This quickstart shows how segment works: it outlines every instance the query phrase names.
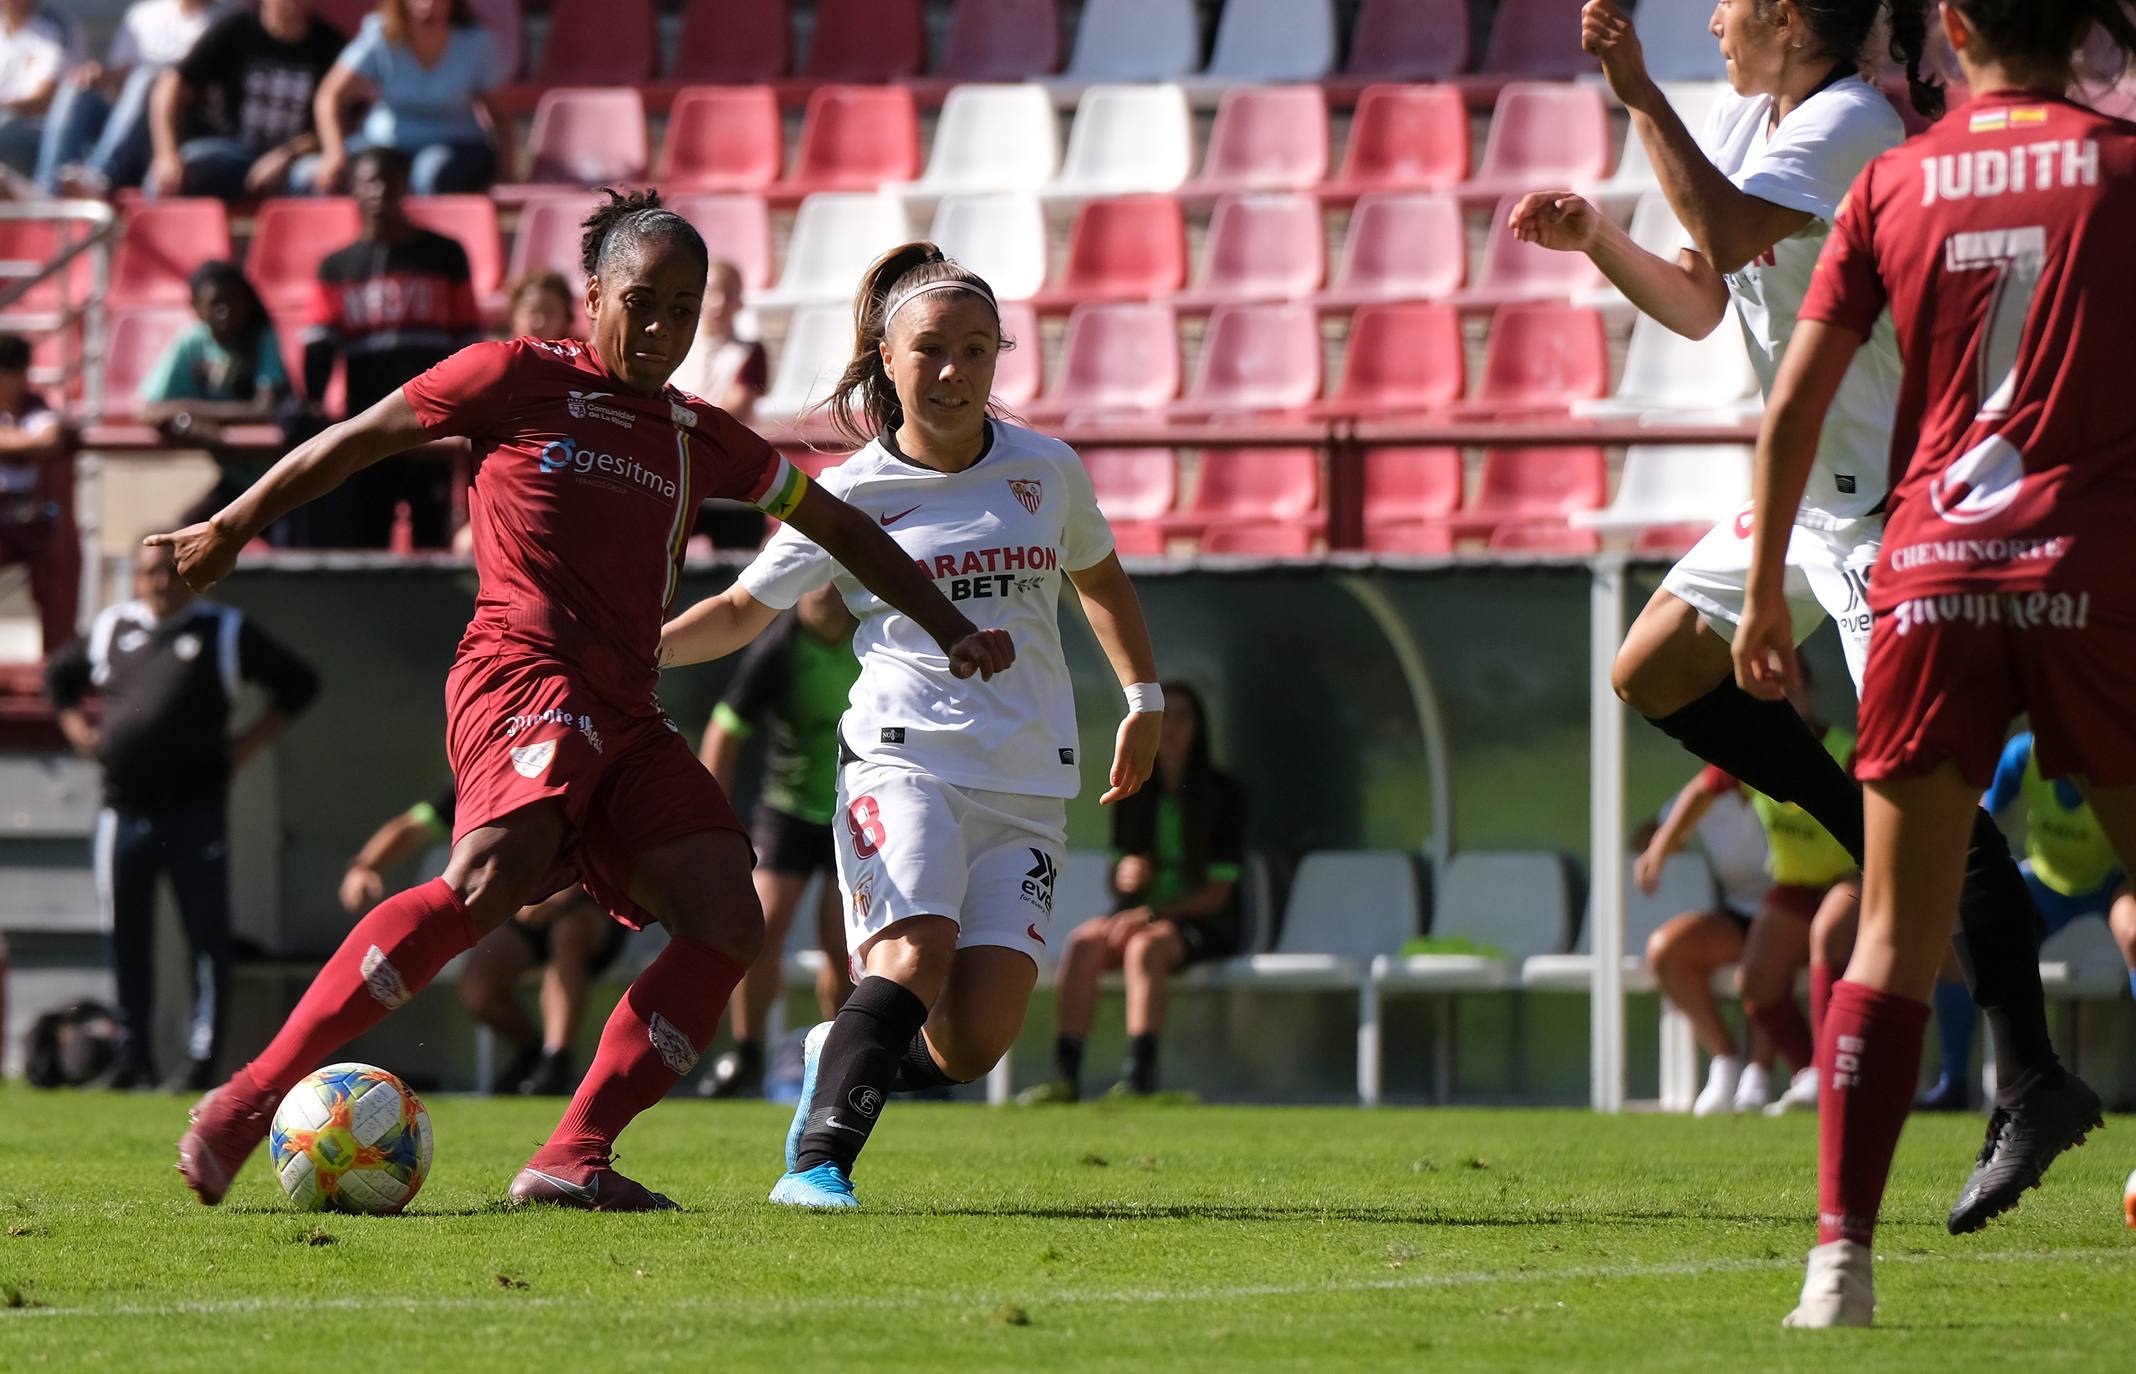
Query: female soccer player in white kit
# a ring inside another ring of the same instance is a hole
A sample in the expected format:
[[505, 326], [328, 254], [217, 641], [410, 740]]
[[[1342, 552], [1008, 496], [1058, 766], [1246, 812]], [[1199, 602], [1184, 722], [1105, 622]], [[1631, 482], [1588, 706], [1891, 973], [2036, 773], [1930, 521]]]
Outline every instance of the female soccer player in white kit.
[[1017, 668], [985, 682], [952, 679], [942, 653], [907, 619], [865, 591], [822, 550], [790, 527], [780, 530], [728, 591], [680, 615], [663, 634], [663, 663], [698, 662], [738, 650], [808, 590], [834, 580], [860, 623], [854, 641], [863, 668], [842, 723], [837, 864], [858, 985], [836, 1017], [808, 1034], [803, 1087], [772, 1202], [809, 1207], [856, 1207], [851, 1170], [890, 1093], [973, 1081], [993, 1067], [1019, 1032], [1046, 945], [1058, 873], [1065, 854], [1065, 804], [1080, 788], [1075, 708], [1058, 629], [1058, 598], [1065, 573], [1128, 697], [1103, 802], [1133, 795], [1151, 774], [1161, 731], [1162, 695], [1141, 609], [1081, 461], [1067, 445], [988, 415], [991, 381], [1003, 339], [992, 289], [929, 243], [896, 248], [869, 269], [856, 300], [856, 353], [829, 406], [835, 425], [861, 448], [820, 483], [878, 520], [939, 587], [983, 628], [1013, 636]]

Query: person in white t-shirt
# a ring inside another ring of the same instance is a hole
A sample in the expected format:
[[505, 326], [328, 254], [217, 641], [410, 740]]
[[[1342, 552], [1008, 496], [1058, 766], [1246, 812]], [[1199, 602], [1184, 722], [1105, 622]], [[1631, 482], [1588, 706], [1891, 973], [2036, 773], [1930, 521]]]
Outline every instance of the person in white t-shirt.
[[103, 64], [85, 61], [68, 72], [58, 87], [45, 125], [35, 179], [47, 194], [102, 198], [117, 189], [138, 185], [146, 172], [152, 152], [149, 120], [151, 95], [158, 75], [184, 57], [207, 27], [227, 10], [230, 0], [138, 0], [125, 11]]
[[1057, 600], [1069, 581], [1127, 697], [1103, 804], [1133, 795], [1152, 773], [1162, 728], [1162, 695], [1142, 611], [1079, 457], [1067, 445], [988, 415], [990, 389], [1003, 341], [997, 299], [984, 281], [924, 242], [890, 251], [868, 271], [855, 304], [857, 350], [829, 405], [834, 425], [861, 450], [818, 480], [827, 489], [876, 519], [978, 626], [1009, 633], [1018, 648], [1016, 671], [982, 682], [952, 680], [939, 650], [790, 526], [779, 531], [729, 591], [679, 615], [662, 635], [663, 664], [701, 661], [738, 650], [809, 589], [834, 581], [859, 622], [853, 643], [862, 668], [841, 724], [837, 864], [858, 985], [837, 1015], [807, 1035], [803, 1087], [772, 1202], [809, 1207], [855, 1207], [851, 1169], [891, 1092], [936, 1089], [982, 1077], [1016, 1039], [1036, 980], [1065, 851], [1065, 802], [1080, 790], [1075, 703], [1060, 639]]
[[64, 73], [77, 64], [81, 57], [79, 33], [63, 15], [30, 0], [0, 0], [0, 165], [26, 177], [35, 169], [46, 116]]

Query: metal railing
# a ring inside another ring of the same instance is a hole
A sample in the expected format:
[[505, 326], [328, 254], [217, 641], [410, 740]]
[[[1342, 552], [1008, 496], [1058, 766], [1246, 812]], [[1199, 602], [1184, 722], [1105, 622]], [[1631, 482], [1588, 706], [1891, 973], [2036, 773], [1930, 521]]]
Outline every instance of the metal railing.
[[[61, 349], [59, 367], [34, 379], [65, 396], [79, 380], [83, 415], [92, 420], [102, 417], [107, 324], [104, 304], [111, 279], [112, 260], [121, 224], [111, 207], [88, 199], [39, 202], [0, 202], [0, 221], [50, 222], [57, 228], [58, 250], [41, 260], [0, 260], [0, 329], [28, 335], [57, 334]], [[56, 285], [56, 309], [27, 309], [23, 304], [47, 282]], [[86, 293], [76, 300], [80, 261], [86, 258], [91, 268]]]

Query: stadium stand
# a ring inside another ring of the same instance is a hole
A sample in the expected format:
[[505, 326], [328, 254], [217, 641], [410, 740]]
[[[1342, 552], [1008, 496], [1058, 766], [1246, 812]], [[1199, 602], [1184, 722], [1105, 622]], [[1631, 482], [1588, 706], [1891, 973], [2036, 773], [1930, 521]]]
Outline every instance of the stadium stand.
[[1087, 449], [1081, 453], [1102, 510], [1106, 511], [1118, 534], [1123, 528], [1140, 527], [1162, 543], [1160, 522], [1173, 511], [1178, 495], [1177, 469], [1170, 449]]
[[1571, 186], [1601, 178], [1607, 172], [1611, 155], [1610, 117], [1600, 90], [1591, 87], [1527, 82], [1508, 84], [1498, 96], [1481, 161], [1473, 176], [1456, 188], [1465, 206], [1480, 206], [1526, 194], [1540, 188]]
[[[1047, 240], [1044, 210], [1038, 199], [1027, 193], [1003, 192], [947, 195], [937, 206], [927, 237], [985, 279], [1001, 301], [1028, 301], [1044, 290], [1047, 268]], [[1036, 356], [1038, 339], [1034, 331], [1030, 353]]]
[[687, 0], [669, 78], [675, 85], [755, 85], [787, 76], [792, 67], [792, 29], [786, 0]]
[[1474, 74], [1455, 79], [1476, 100], [1488, 102], [1511, 81], [1568, 81], [1592, 73], [1594, 62], [1580, 48], [1578, 15], [1586, 0], [1502, 0], [1496, 10], [1486, 50]]
[[1315, 414], [1350, 418], [1427, 413], [1443, 410], [1458, 401], [1465, 391], [1466, 361], [1459, 320], [1452, 310], [1424, 303], [1365, 306], [1351, 320], [1342, 371], [1332, 395], [1315, 409]]
[[[1726, 65], [1707, 27], [1714, 9], [1707, 0], [1640, 0], [1637, 20], [1649, 73], [1662, 82], [1703, 81], [1726, 81]], [[1702, 126], [1684, 114], [1685, 123], [1695, 134]]]
[[1188, 76], [1201, 66], [1201, 38], [1195, 0], [1084, 0], [1069, 65], [1055, 88], [1070, 96], [1097, 83], [1164, 82]]
[[1201, 554], [1262, 558], [1305, 558], [1313, 555], [1319, 542], [1318, 529], [1305, 525], [1282, 523], [1257, 523], [1245, 525], [1217, 525], [1206, 531], [1199, 544]]
[[559, 271], [571, 285], [575, 300], [584, 293], [584, 277], [580, 265], [580, 223], [588, 212], [587, 200], [581, 193], [556, 193], [534, 196], [521, 205], [509, 259], [508, 274], [515, 281], [538, 269]]
[[775, 287], [751, 298], [750, 305], [759, 311], [784, 309], [811, 302], [849, 303], [862, 272], [882, 252], [904, 240], [910, 230], [902, 203], [892, 197], [864, 192], [832, 192], [810, 196], [801, 202], [789, 237], [783, 269]]
[[957, 0], [934, 74], [939, 84], [1022, 81], [1049, 75], [1059, 70], [1062, 59], [1062, 24], [1058, 0]]
[[1167, 535], [1201, 537], [1222, 526], [1289, 526], [1310, 536], [1321, 523], [1319, 453], [1309, 448], [1257, 448], [1232, 450], [1204, 449], [1200, 454], [1193, 494], [1182, 508], [1160, 521]]
[[1627, 450], [1614, 498], [1606, 509], [1573, 515], [1572, 524], [1599, 531], [1667, 531], [1662, 548], [1674, 548], [1685, 528], [1701, 534], [1718, 521], [1731, 517], [1750, 497], [1752, 450], [1741, 445], [1633, 445]]
[[1370, 448], [1362, 455], [1364, 500], [1368, 537], [1373, 530], [1405, 525], [1420, 525], [1443, 521], [1459, 510], [1464, 496], [1465, 472], [1461, 450], [1450, 447]]
[[1468, 112], [1459, 92], [1454, 87], [1423, 85], [1375, 85], [1362, 92], [1354, 111], [1343, 161], [1335, 177], [1322, 187], [1323, 199], [1344, 204], [1370, 192], [1442, 190], [1464, 181], [1469, 174], [1471, 149]]
[[244, 265], [246, 273], [272, 313], [299, 307], [309, 299], [322, 259], [357, 238], [361, 230], [356, 202], [345, 197], [274, 198], [260, 205]]
[[204, 197], [168, 199], [144, 203], [128, 217], [116, 252], [106, 303], [113, 310], [149, 306], [185, 306], [190, 302], [187, 275], [204, 260], [229, 260], [234, 256], [226, 206], [219, 200]]
[[853, 329], [850, 305], [837, 303], [800, 304], [788, 321], [785, 342], [778, 355], [768, 390], [758, 403], [757, 414], [767, 420], [791, 420], [823, 399], [852, 356]]
[[196, 318], [189, 307], [143, 305], [114, 312], [107, 337], [104, 380], [110, 408], [120, 414], [133, 414], [139, 391], [173, 341]]
[[1191, 173], [1194, 147], [1193, 119], [1184, 90], [1179, 85], [1100, 85], [1086, 91], [1077, 105], [1059, 175], [1046, 187], [1047, 196], [1063, 201], [1140, 192], [1170, 192], [1179, 189]]
[[767, 84], [740, 86], [700, 86], [680, 91], [670, 109], [656, 177], [664, 193], [765, 190], [779, 179], [783, 158], [783, 135], [776, 94]]
[[732, 263], [741, 275], [746, 292], [755, 292], [768, 288], [774, 279], [775, 254], [769, 210], [762, 198], [752, 195], [680, 194], [667, 198], [666, 203], [693, 224], [704, 237], [714, 256]]
[[1758, 383], [1732, 307], [1712, 332], [1702, 339], [1689, 339], [1646, 315], [1635, 319], [1616, 392], [1604, 399], [1575, 402], [1574, 415], [1591, 418], [1631, 418], [1706, 415], [1729, 418], [1751, 418], [1763, 412]]
[[926, 167], [916, 182], [885, 188], [913, 202], [955, 193], [1040, 190], [1057, 175], [1060, 153], [1058, 122], [1052, 103], [1041, 88], [1027, 84], [976, 84], [959, 86], [949, 92], [941, 107]]
[[1340, 74], [1323, 83], [1331, 99], [1344, 104], [1354, 102], [1365, 89], [1374, 83], [1436, 81], [1455, 76], [1467, 69], [1471, 44], [1468, 0], [1363, 0], [1355, 19], [1346, 62]]
[[[1485, 449], [1475, 497], [1450, 523], [1463, 533], [1488, 535], [1500, 549], [1522, 548], [1540, 552], [1592, 552], [1599, 546], [1591, 532], [1572, 530], [1565, 522], [1574, 512], [1599, 510], [1607, 499], [1607, 471], [1603, 450], [1592, 447], [1494, 447]], [[1562, 541], [1550, 537], [1562, 533]]]
[[1193, 290], [1174, 302], [1183, 311], [1201, 311], [1229, 304], [1306, 300], [1323, 284], [1326, 254], [1319, 203], [1309, 195], [1264, 193], [1226, 197], [1217, 203], [1211, 219], [1203, 256], [1203, 271]]
[[[1635, 126], [1627, 127], [1621, 155], [1613, 172], [1605, 179], [1574, 184], [1574, 188], [1607, 211], [1620, 218], [1647, 196], [1660, 193], [1660, 187], [1650, 153]], [[1694, 136], [1703, 129], [1714, 103], [1729, 89], [1724, 81], [1665, 82], [1663, 90], [1671, 106]]]
[[919, 76], [925, 67], [927, 47], [923, 0], [815, 0], [811, 30], [798, 81], [791, 84], [804, 91], [819, 83], [886, 83]]
[[1221, 10], [1210, 59], [1196, 86], [1220, 91], [1227, 86], [1247, 82], [1317, 82], [1334, 71], [1340, 48], [1334, 0], [1228, 0]]
[[1302, 412], [1321, 397], [1322, 348], [1315, 313], [1302, 303], [1224, 306], [1211, 313], [1198, 368], [1186, 397], [1170, 409], [1171, 419], [1237, 419], [1250, 416]]
[[1486, 230], [1483, 262], [1470, 285], [1446, 297], [1447, 301], [1467, 313], [1487, 312], [1520, 302], [1562, 302], [1599, 289], [1607, 281], [1585, 254], [1557, 252], [1515, 239], [1507, 225], [1517, 198], [1509, 197], [1496, 206]]
[[1188, 273], [1187, 227], [1180, 201], [1162, 194], [1091, 199], [1078, 208], [1070, 230], [1065, 263], [1056, 286], [1040, 296], [1040, 308], [1059, 311], [1090, 303], [1141, 301], [1173, 295], [1185, 287]]
[[1105, 303], [1080, 306], [1069, 316], [1052, 384], [1032, 410], [1034, 417], [1055, 421], [1138, 412], [1154, 416], [1178, 397], [1181, 384], [1181, 362], [1176, 317], [1169, 305], [1144, 303]]
[[1181, 190], [1185, 196], [1205, 199], [1251, 191], [1308, 191], [1326, 181], [1329, 169], [1329, 121], [1326, 99], [1316, 86], [1238, 86], [1224, 90], [1206, 148], [1202, 171]]
[[1434, 193], [1375, 192], [1359, 197], [1352, 210], [1346, 240], [1333, 284], [1320, 298], [1322, 309], [1345, 311], [1367, 303], [1440, 300], [1460, 290], [1466, 274], [1466, 235], [1459, 204], [1454, 198]]
[[999, 356], [992, 393], [995, 403], [1013, 412], [1021, 411], [1037, 398], [1043, 389], [1044, 365], [1042, 338], [1037, 314], [1028, 302], [1004, 299], [1002, 303], [1001, 324], [1003, 335], [1012, 346]]
[[552, 0], [540, 64], [534, 78], [539, 87], [632, 87], [651, 81], [659, 69], [658, 17], [653, 0]]
[[[634, 86], [560, 88], [543, 91], [535, 110], [526, 151], [529, 166], [528, 183], [537, 188], [576, 187], [640, 181], [645, 175], [650, 162], [644, 99]], [[496, 195], [524, 198], [531, 188], [499, 185]]]
[[413, 224], [457, 240], [467, 253], [471, 279], [476, 294], [501, 308], [499, 296], [505, 281], [505, 258], [495, 201], [485, 195], [465, 194], [407, 198], [404, 211]]
[[1482, 372], [1473, 395], [1452, 407], [1458, 415], [1499, 419], [1542, 413], [1565, 413], [1578, 401], [1599, 398], [1607, 388], [1609, 375], [1608, 340], [1598, 313], [1566, 305], [1530, 303], [1503, 307], [1493, 316], [1485, 351]]
[[823, 192], [874, 191], [888, 183], [910, 181], [919, 175], [921, 164], [917, 113], [911, 93], [901, 86], [819, 85], [809, 95], [796, 155], [788, 174], [766, 192], [775, 204], [792, 206], [807, 196]]

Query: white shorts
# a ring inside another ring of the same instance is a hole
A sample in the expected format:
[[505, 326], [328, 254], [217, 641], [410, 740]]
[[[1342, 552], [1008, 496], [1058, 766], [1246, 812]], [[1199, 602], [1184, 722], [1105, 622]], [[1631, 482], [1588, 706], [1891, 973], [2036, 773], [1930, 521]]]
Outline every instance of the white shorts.
[[[1879, 516], [1853, 521], [1830, 531], [1794, 525], [1787, 552], [1784, 588], [1798, 645], [1829, 615], [1838, 628], [1849, 673], [1859, 696], [1873, 619], [1867, 600], [1868, 579], [1879, 555], [1884, 522]], [[1715, 526], [1666, 575], [1661, 586], [1699, 612], [1715, 631], [1730, 642], [1743, 613], [1751, 555], [1752, 506], [1746, 505], [1736, 516]]]
[[857, 980], [865, 944], [897, 921], [920, 915], [946, 916], [960, 925], [959, 946], [990, 945], [1019, 950], [1038, 963], [1046, 946], [1059, 871], [1065, 857], [1066, 803], [1061, 799], [957, 787], [913, 768], [850, 760], [840, 768], [838, 787], [839, 818], [833, 822], [839, 883], [845, 900], [845, 930]]

